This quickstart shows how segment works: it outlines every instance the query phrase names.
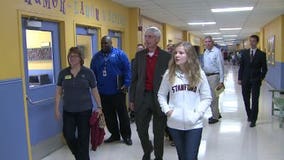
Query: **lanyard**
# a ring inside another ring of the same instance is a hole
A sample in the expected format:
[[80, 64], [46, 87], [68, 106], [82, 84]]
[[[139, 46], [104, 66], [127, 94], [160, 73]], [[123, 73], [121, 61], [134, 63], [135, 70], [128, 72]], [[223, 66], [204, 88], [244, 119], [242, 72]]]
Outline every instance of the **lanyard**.
[[109, 56], [110, 55], [105, 53], [103, 54], [104, 58], [104, 67], [102, 73], [103, 77], [106, 77], [107, 75], [107, 63], [109, 59], [108, 55]]

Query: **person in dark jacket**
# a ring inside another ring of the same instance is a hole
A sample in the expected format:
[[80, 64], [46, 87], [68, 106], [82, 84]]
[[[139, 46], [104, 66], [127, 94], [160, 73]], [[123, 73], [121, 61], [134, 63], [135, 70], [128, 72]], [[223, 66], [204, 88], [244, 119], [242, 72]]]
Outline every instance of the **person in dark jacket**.
[[[128, 113], [126, 105], [126, 91], [127, 91], [131, 81], [131, 77], [130, 64], [128, 59], [125, 53], [121, 50], [112, 46], [112, 39], [108, 36], [104, 36], [101, 40], [101, 45], [102, 49], [97, 53], [93, 56], [90, 67], [94, 72], [96, 76], [98, 85], [98, 89], [102, 100], [103, 114], [104, 112], [107, 127], [111, 135], [104, 143], [109, 143], [119, 141], [121, 135], [126, 145], [132, 145], [131, 135], [130, 122]], [[117, 114], [119, 119], [119, 124], [117, 118]]]
[[[260, 90], [261, 84], [264, 79], [267, 72], [266, 53], [263, 52], [257, 48], [257, 45], [259, 41], [259, 37], [257, 35], [253, 35], [251, 36], [250, 37], [250, 42], [251, 48], [243, 51], [242, 54], [240, 61], [240, 65], [238, 77], [238, 82], [242, 87], [242, 93], [246, 111], [247, 115], [247, 119], [250, 123], [251, 121], [250, 127], [255, 127], [258, 115], [259, 100]], [[250, 105], [250, 98], [252, 95], [252, 105]]]
[[[137, 128], [138, 135], [140, 139], [143, 150], [144, 151], [143, 160], [151, 160], [151, 152], [154, 150], [156, 160], [163, 160], [164, 138], [164, 132], [166, 125], [166, 116], [161, 110], [157, 97], [157, 95], [163, 75], [168, 67], [168, 63], [171, 57], [169, 53], [161, 49], [157, 46], [160, 40], [161, 34], [160, 30], [155, 27], [151, 27], [146, 29], [144, 37], [146, 49], [143, 50], [137, 53], [134, 61], [132, 74], [132, 80], [130, 90], [130, 108], [135, 111], [135, 120]], [[149, 124], [153, 115], [154, 148], [149, 138], [149, 132], [148, 134], [149, 125]]]

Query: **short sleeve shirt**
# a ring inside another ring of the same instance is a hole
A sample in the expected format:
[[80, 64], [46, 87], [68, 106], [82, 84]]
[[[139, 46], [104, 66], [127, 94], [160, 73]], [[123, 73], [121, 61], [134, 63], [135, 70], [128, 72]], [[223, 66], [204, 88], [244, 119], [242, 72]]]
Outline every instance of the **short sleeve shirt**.
[[61, 86], [63, 91], [63, 110], [69, 112], [80, 112], [92, 109], [93, 103], [92, 105], [91, 90], [92, 89], [96, 87], [96, 79], [94, 73], [89, 69], [83, 66], [82, 66], [76, 77], [74, 77], [71, 73], [71, 68], [69, 67], [64, 69], [60, 72], [58, 77], [57, 86]]

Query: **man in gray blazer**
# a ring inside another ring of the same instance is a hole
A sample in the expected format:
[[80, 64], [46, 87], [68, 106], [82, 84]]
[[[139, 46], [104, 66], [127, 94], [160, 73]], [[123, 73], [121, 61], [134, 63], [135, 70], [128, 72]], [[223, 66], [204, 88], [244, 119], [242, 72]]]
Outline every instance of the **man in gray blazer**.
[[[146, 49], [136, 53], [132, 71], [132, 80], [130, 88], [130, 108], [135, 111], [135, 120], [137, 128], [138, 136], [139, 136], [144, 153], [142, 160], [151, 160], [151, 153], [154, 149], [155, 159], [156, 160], [163, 160], [164, 138], [164, 133], [166, 125], [166, 116], [161, 110], [159, 103], [157, 99], [157, 95], [163, 75], [168, 67], [168, 63], [171, 57], [171, 55], [167, 52], [162, 50], [157, 46], [160, 40], [161, 34], [160, 30], [155, 27], [151, 27], [146, 29], [144, 37]], [[153, 115], [153, 118], [154, 148], [149, 138], [149, 132], [148, 134], [149, 125]]]

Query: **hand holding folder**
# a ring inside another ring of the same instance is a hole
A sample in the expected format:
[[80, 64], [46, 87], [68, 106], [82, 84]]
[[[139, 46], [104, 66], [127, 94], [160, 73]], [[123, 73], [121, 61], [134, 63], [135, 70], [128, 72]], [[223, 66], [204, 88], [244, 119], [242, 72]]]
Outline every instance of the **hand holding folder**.
[[221, 93], [225, 90], [225, 86], [223, 84], [222, 86], [218, 85], [217, 85], [214, 90], [216, 97], [219, 97]]

